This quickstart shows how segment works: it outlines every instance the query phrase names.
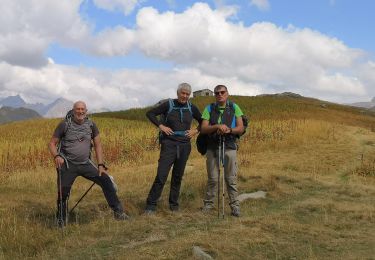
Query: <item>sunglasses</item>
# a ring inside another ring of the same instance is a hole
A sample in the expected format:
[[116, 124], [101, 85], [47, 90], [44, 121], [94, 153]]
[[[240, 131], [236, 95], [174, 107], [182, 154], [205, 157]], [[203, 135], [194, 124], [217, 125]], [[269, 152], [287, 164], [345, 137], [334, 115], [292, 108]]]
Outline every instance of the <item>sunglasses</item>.
[[224, 95], [226, 93], [225, 89], [224, 91], [220, 91], [214, 92], [215, 96]]

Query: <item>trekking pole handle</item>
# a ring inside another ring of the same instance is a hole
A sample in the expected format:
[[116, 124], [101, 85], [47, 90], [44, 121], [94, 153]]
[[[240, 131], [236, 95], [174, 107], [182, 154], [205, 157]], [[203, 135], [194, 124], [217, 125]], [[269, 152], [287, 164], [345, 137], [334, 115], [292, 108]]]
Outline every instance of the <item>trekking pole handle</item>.
[[101, 166], [106, 170], [108, 170], [108, 166], [107, 168], [106, 165], [103, 163], [98, 164], [98, 167]]

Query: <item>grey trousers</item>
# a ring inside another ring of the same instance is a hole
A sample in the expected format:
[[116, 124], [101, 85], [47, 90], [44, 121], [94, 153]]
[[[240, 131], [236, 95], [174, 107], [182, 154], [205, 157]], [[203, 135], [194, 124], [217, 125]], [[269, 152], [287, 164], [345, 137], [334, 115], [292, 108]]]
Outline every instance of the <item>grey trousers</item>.
[[[229, 197], [230, 202], [229, 204], [232, 209], [239, 208], [238, 194], [237, 185], [237, 169], [238, 171], [236, 155], [237, 151], [233, 150], [226, 149], [224, 157], [224, 174], [227, 192]], [[214, 207], [214, 200], [217, 192], [218, 186], [219, 164], [218, 150], [214, 151], [209, 149], [206, 154], [206, 163], [208, 178], [206, 195], [204, 201], [205, 207]], [[220, 183], [222, 182], [222, 166], [220, 167], [221, 172]]]
[[60, 190], [59, 176], [57, 176], [58, 194], [58, 203], [62, 200], [64, 204], [68, 200], [70, 193], [71, 188], [75, 180], [79, 176], [81, 176], [96, 183], [96, 184], [102, 188], [103, 192], [108, 204], [114, 212], [121, 213], [123, 212], [123, 207], [117, 195], [116, 190], [109, 176], [104, 174], [100, 177], [97, 167], [90, 163], [80, 165], [76, 164], [70, 163], [68, 169], [65, 163], [61, 169], [61, 185], [62, 189], [61, 193], [63, 198], [60, 198]]

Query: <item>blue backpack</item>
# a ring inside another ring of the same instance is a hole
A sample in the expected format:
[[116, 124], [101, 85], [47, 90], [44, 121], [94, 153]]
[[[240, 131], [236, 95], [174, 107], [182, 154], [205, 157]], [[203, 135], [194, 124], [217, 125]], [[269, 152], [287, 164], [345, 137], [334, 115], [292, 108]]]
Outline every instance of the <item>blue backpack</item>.
[[[190, 101], [187, 102], [186, 106], [182, 107], [175, 106], [173, 99], [170, 99], [168, 100], [169, 104], [169, 108], [166, 114], [162, 114], [160, 117], [160, 121], [163, 125], [164, 124], [167, 122], [169, 114], [174, 110], [179, 111], [180, 119], [181, 122], [183, 122], [183, 117], [184, 111], [189, 111], [191, 116], [193, 115]], [[174, 131], [174, 135], [179, 136], [185, 136], [185, 131]], [[160, 130], [159, 133], [159, 144], [161, 143], [161, 139], [163, 135], [163, 134]]]

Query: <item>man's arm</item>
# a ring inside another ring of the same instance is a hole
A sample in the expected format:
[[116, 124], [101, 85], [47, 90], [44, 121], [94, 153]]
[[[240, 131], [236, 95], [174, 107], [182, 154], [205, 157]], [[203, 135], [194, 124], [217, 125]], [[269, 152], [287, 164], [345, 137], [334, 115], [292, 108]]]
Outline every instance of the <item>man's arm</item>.
[[53, 156], [56, 168], [61, 168], [61, 167], [64, 163], [64, 159], [60, 156], [57, 150], [57, 146], [60, 141], [60, 139], [56, 137], [53, 136], [50, 140], [49, 144], [48, 142], [48, 147], [51, 154]]
[[244, 129], [243, 121], [241, 115], [240, 117], [236, 117], [236, 127], [231, 130], [229, 130], [229, 133], [237, 135], [241, 135], [243, 133]]
[[167, 112], [169, 107], [169, 102], [167, 101], [158, 106], [153, 108], [146, 112], [146, 116], [155, 126], [159, 127], [160, 123], [161, 124], [157, 117], [158, 116]]
[[198, 122], [198, 126], [196, 128], [187, 130], [185, 136], [189, 137], [190, 138], [194, 137], [194, 136], [200, 132], [200, 128], [202, 120], [202, 116], [198, 108], [194, 105], [191, 106], [192, 111], [192, 115], [194, 119]]
[[210, 134], [219, 130], [223, 126], [227, 127], [225, 125], [221, 125], [217, 124], [213, 125], [209, 125], [209, 121], [205, 119], [203, 119], [202, 122], [200, 131], [202, 132], [200, 133], [206, 134]]
[[93, 140], [95, 153], [96, 157], [96, 160], [98, 164], [99, 175], [102, 175], [103, 173], [107, 174], [104, 164], [103, 155], [103, 151], [99, 134], [95, 136]]
[[157, 116], [163, 114], [167, 112], [169, 107], [169, 102], [167, 101], [156, 107], [151, 109], [146, 113], [146, 117], [156, 126], [164, 133], [167, 135], [171, 135], [173, 134], [173, 130], [170, 128], [164, 125], [158, 120]]
[[61, 167], [64, 163], [64, 159], [60, 156], [59, 155], [57, 148], [58, 145], [62, 136], [63, 136], [65, 128], [65, 124], [64, 122], [60, 122], [58, 126], [56, 128], [51, 138], [49, 144], [48, 142], [48, 147], [50, 152], [53, 157], [55, 164], [56, 168], [61, 168]]

